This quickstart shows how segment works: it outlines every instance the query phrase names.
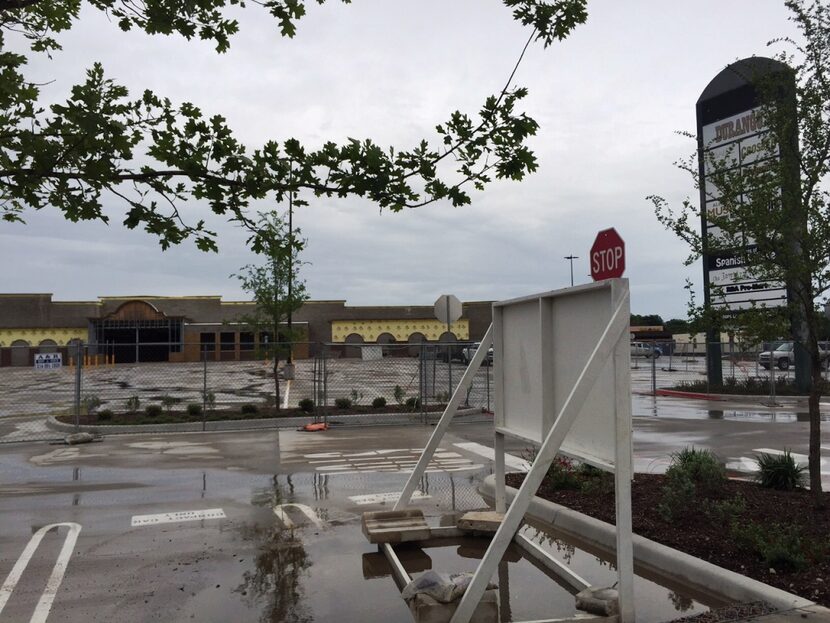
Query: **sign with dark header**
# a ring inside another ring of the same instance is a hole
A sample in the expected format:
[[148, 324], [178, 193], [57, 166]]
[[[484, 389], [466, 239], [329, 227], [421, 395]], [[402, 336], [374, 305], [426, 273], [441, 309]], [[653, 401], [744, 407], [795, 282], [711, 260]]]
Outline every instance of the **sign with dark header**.
[[[707, 305], [735, 312], [753, 307], [777, 307], [787, 305], [788, 299], [786, 283], [759, 278], [752, 273], [752, 254], [755, 248], [750, 238], [741, 249], [724, 249], [718, 242], [723, 240], [723, 233], [716, 223], [729, 218], [729, 208], [720, 201], [722, 195], [714, 180], [715, 174], [752, 167], [763, 167], [777, 162], [781, 152], [776, 145], [771, 148], [766, 140], [769, 131], [761, 113], [761, 101], [753, 82], [771, 74], [790, 71], [785, 65], [771, 59], [752, 57], [729, 65], [710, 82], [697, 102], [697, 123], [703, 256], [704, 298]], [[716, 252], [708, 250], [717, 246]]]

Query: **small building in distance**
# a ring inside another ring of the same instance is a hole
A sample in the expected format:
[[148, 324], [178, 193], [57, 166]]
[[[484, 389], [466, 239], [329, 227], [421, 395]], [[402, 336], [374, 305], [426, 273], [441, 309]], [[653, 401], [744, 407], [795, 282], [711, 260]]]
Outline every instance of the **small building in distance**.
[[[54, 301], [51, 293], [39, 294], [0, 294], [0, 366], [30, 366], [36, 353], [62, 352], [68, 355], [68, 348], [78, 340], [87, 344], [89, 355], [100, 355], [116, 363], [200, 361], [203, 356], [211, 360], [242, 360], [259, 358], [267, 345], [282, 341], [282, 335], [274, 336], [246, 324], [244, 319], [252, 314], [255, 305], [246, 301], [223, 301], [220, 296], [142, 296], [100, 297], [95, 301]], [[491, 321], [491, 301], [464, 303], [462, 317], [449, 327], [434, 318], [433, 305], [411, 306], [348, 306], [344, 300], [328, 301], [307, 301], [293, 316], [292, 323], [296, 338], [293, 354], [298, 359], [313, 357], [319, 344], [341, 345], [339, 355], [348, 356], [360, 350], [346, 346], [361, 344], [419, 344], [423, 342], [480, 341]]]

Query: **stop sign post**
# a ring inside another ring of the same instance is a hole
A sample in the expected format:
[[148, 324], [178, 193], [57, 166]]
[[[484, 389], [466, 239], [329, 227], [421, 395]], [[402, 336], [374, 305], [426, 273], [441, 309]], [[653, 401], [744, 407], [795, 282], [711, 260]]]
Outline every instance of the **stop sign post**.
[[[453, 295], [441, 295], [436, 301], [434, 307], [435, 316], [439, 321], [447, 323], [447, 333], [451, 333], [451, 324], [459, 319], [462, 315], [462, 305], [459, 299]], [[453, 393], [452, 370], [452, 346], [447, 344], [448, 382], [448, 393], [451, 397]]]
[[625, 270], [625, 243], [613, 227], [599, 232], [590, 250], [590, 257], [591, 277], [596, 281], [621, 277]]

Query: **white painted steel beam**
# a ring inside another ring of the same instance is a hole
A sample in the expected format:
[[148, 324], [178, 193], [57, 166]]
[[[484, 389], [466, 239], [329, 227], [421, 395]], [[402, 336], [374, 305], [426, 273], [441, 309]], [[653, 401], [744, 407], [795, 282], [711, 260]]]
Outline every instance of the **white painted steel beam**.
[[493, 327], [491, 323], [482, 339], [471, 361], [462, 377], [433, 432], [416, 465], [409, 477], [399, 499], [395, 504], [393, 510], [399, 510], [407, 506], [418, 483], [423, 476], [435, 452], [438, 448], [459, 406], [489, 350], [493, 340]]
[[387, 543], [383, 543], [378, 547], [384, 554], [391, 567], [393, 577], [399, 590], [401, 590], [411, 582], [411, 578], [406, 571], [396, 554], [391, 544]]
[[552, 573], [571, 589], [575, 594], [585, 589], [591, 587], [589, 583], [570, 569], [566, 565], [555, 558], [542, 547], [525, 536], [521, 534], [517, 534], [514, 538], [514, 542], [531, 558], [547, 569]]
[[530, 471], [527, 475], [479, 565], [450, 623], [468, 623], [484, 593], [488, 583], [523, 520], [531, 499], [535, 494], [555, 456], [605, 365], [623, 336], [628, 334], [629, 319], [629, 293], [627, 288], [609, 321], [546, 436]]

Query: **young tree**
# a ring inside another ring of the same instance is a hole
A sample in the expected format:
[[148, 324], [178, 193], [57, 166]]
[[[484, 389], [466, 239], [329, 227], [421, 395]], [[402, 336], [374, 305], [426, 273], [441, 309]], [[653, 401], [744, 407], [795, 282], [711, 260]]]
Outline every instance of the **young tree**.
[[[442, 199], [457, 207], [471, 202], [467, 188], [481, 189], [495, 177], [518, 180], [537, 169], [536, 158], [525, 142], [537, 131], [537, 122], [515, 108], [528, 91], [512, 86], [513, 73], [502, 91], [486, 99], [476, 118], [457, 111], [436, 128], [435, 145], [425, 139], [409, 149], [382, 148], [369, 139], [307, 147], [294, 139], [270, 140], [252, 149], [239, 142], [221, 115], [208, 116], [190, 102], [178, 105], [147, 89], [137, 98], [106, 75], [100, 62], [88, 70], [85, 83], [74, 86], [69, 100], [44, 108], [39, 102], [41, 86], [26, 78], [27, 55], [9, 50], [8, 40], [32, 54], [55, 54], [61, 49], [54, 35], [69, 29], [79, 20], [82, 0], [0, 0], [0, 220], [20, 222], [26, 209], [57, 208], [70, 220], [108, 220], [101, 205], [105, 196], [116, 196], [125, 204], [124, 226], [131, 229], [140, 227], [157, 236], [163, 249], [192, 236], [201, 250], [217, 250], [216, 236], [203, 221], [191, 222], [179, 210], [189, 200], [206, 200], [214, 213], [246, 226], [255, 234], [252, 242], [255, 252], [267, 251], [248, 212], [251, 202], [267, 198], [282, 202], [291, 189], [312, 191], [316, 196], [360, 196], [391, 212], [422, 206]], [[235, 0], [160, 0], [145, 3], [128, 0], [87, 0], [88, 6], [105, 12], [122, 30], [141, 29], [150, 34], [172, 34], [212, 41], [219, 53], [227, 50], [239, 24], [227, 14], [240, 8], [267, 10], [275, 19], [283, 36], [294, 37], [298, 20], [306, 13], [304, 0], [270, 0], [249, 4]], [[502, 0], [518, 21], [533, 28], [528, 44], [535, 38], [547, 45], [562, 39], [587, 18], [586, 0]]]
[[[707, 214], [707, 220], [719, 233], [703, 238], [696, 228], [701, 210], [687, 199], [679, 211], [673, 211], [661, 197], [652, 197], [658, 220], [691, 245], [692, 252], [687, 264], [697, 260], [704, 252], [711, 254], [728, 249], [744, 259], [746, 274], [760, 282], [784, 282], [790, 291], [788, 307], [773, 309], [754, 307], [737, 315], [691, 305], [696, 315], [710, 326], [730, 326], [760, 338], [788, 332], [809, 357], [810, 380], [809, 399], [810, 428], [809, 445], [810, 484], [817, 505], [821, 505], [820, 422], [819, 400], [824, 386], [818, 340], [822, 324], [816, 300], [827, 295], [830, 284], [830, 193], [826, 185], [830, 164], [830, 8], [825, 1], [789, 0], [785, 3], [801, 35], [801, 41], [784, 38], [769, 43], [790, 46], [775, 58], [793, 69], [759, 76], [741, 76], [752, 82], [762, 101], [756, 122], [768, 131], [754, 148], [760, 162], [735, 166], [737, 155], [731, 151], [710, 150], [706, 163], [710, 173], [707, 179], [720, 194], [720, 214]], [[697, 155], [678, 163], [698, 181]], [[711, 295], [716, 298], [722, 294], [716, 287]]]
[[306, 243], [300, 236], [300, 229], [290, 230], [284, 219], [275, 211], [260, 215], [256, 223], [258, 235], [264, 246], [263, 254], [265, 262], [261, 265], [245, 265], [236, 276], [240, 281], [242, 289], [250, 295], [255, 305], [253, 313], [240, 319], [258, 332], [265, 330], [272, 336], [273, 373], [275, 404], [276, 411], [280, 410], [280, 387], [278, 375], [282, 344], [294, 342], [296, 337], [285, 324], [292, 313], [298, 310], [308, 298], [304, 282], [299, 279], [299, 253]]

